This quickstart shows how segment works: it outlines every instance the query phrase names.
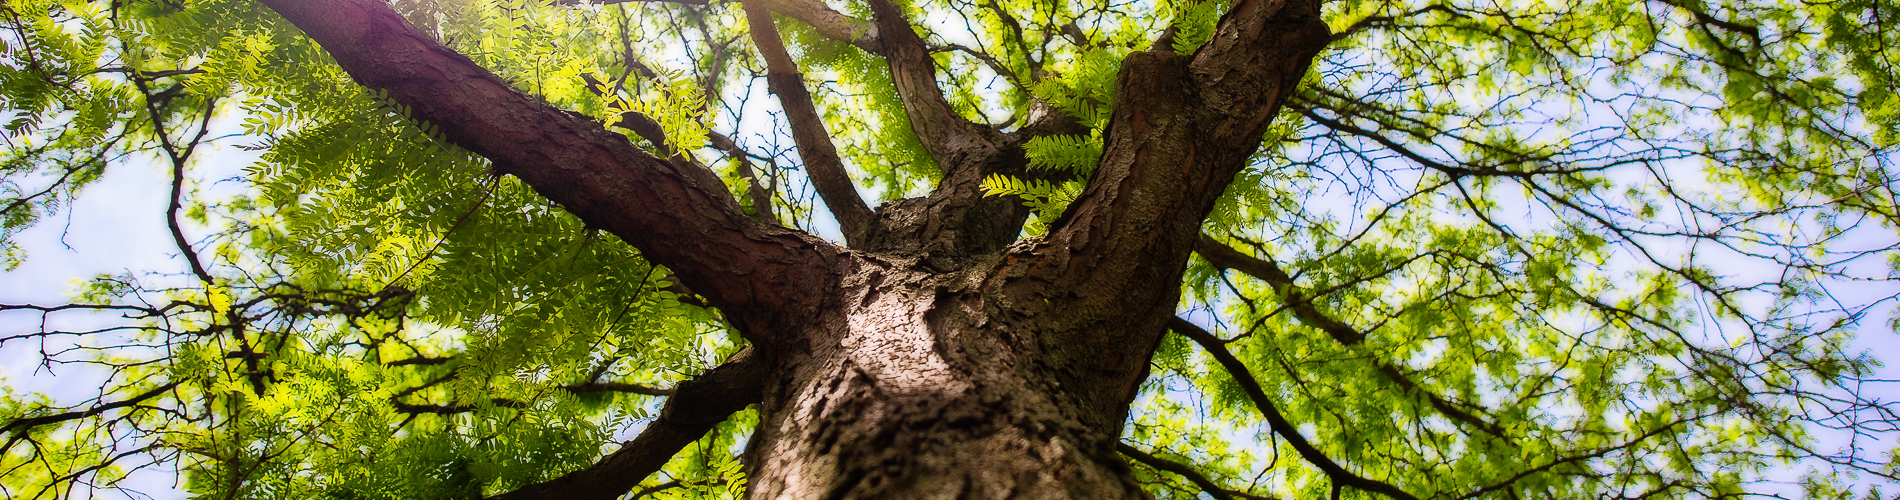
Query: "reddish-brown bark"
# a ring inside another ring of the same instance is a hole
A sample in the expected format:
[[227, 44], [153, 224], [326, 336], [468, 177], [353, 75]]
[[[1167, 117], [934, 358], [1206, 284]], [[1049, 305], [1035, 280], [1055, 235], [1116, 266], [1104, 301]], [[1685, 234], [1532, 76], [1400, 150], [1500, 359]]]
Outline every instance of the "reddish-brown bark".
[[686, 285], [731, 312], [745, 334], [764, 339], [781, 323], [814, 316], [826, 307], [824, 291], [835, 287], [833, 269], [842, 258], [841, 249], [807, 234], [766, 225], [746, 216], [712, 171], [658, 159], [589, 118], [561, 110], [515, 90], [488, 71], [427, 36], [379, 0], [260, 0], [314, 38], [359, 84], [387, 93], [390, 99], [409, 110], [413, 118], [437, 128], [445, 140], [490, 159], [497, 171], [516, 177], [591, 225], [615, 234], [641, 250], [648, 259], [674, 270]]
[[[1084, 193], [1043, 239], [1013, 245], [1027, 211], [1009, 199], [983, 196], [976, 184], [990, 173], [1024, 174], [1023, 142], [1038, 134], [1075, 132], [1075, 123], [1056, 112], [1006, 134], [960, 117], [944, 102], [927, 47], [890, 1], [871, 0], [876, 29], [805, 0], [758, 0], [762, 4], [887, 58], [913, 128], [945, 173], [935, 194], [883, 204], [867, 220], [834, 192], [856, 229], [849, 249], [747, 218], [714, 175], [696, 164], [656, 159], [595, 122], [531, 99], [415, 29], [379, 0], [261, 0], [317, 40], [360, 84], [380, 90], [441, 131], [444, 139], [482, 155], [590, 224], [618, 235], [723, 310], [766, 360], [754, 385], [706, 382], [720, 389], [701, 411], [666, 422], [592, 468], [508, 494], [512, 499], [622, 492], [658, 467], [712, 418], [760, 401], [761, 422], [746, 453], [751, 498], [1144, 498], [1115, 447], [1129, 407], [1178, 300], [1180, 276], [1212, 204], [1258, 146], [1261, 134], [1328, 37], [1314, 2], [1240, 1], [1220, 23], [1214, 39], [1193, 56], [1149, 52], [1125, 60], [1104, 156]], [[779, 67], [772, 82], [790, 107], [810, 106], [792, 68]], [[814, 113], [804, 113], [800, 147], [829, 147]], [[839, 191], [843, 169], [820, 151], [806, 151], [833, 174], [821, 188]], [[673, 397], [678, 404], [698, 393], [687, 384]]]

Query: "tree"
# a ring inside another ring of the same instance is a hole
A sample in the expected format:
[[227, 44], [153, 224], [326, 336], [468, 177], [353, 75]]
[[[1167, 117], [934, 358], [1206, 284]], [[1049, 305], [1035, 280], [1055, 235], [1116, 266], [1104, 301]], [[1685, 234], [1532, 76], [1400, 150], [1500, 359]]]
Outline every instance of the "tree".
[[[1105, 498], [1725, 498], [1767, 493], [1770, 467], [1804, 468], [1803, 494], [1844, 498], [1900, 476], [1888, 450], [1898, 417], [1877, 391], [1879, 360], [1851, 341], [1894, 307], [1900, 207], [1893, 167], [1897, 6], [1876, 0], [1823, 3], [1316, 1], [1055, 2], [416, 0], [18, 0], [7, 3], [0, 88], [7, 107], [5, 246], [13, 266], [29, 258], [13, 236], [77, 197], [101, 172], [152, 157], [172, 174], [167, 220], [182, 268], [96, 277], [68, 305], [10, 304], [7, 344], [37, 343], [44, 366], [88, 365], [107, 381], [81, 403], [9, 391], [0, 459], [8, 497], [86, 496], [125, 486], [132, 469], [177, 470], [189, 493], [220, 497], [665, 498]], [[201, 196], [204, 146], [223, 141], [258, 152], [235, 197]], [[88, 311], [119, 319], [100, 328], [65, 319]]]

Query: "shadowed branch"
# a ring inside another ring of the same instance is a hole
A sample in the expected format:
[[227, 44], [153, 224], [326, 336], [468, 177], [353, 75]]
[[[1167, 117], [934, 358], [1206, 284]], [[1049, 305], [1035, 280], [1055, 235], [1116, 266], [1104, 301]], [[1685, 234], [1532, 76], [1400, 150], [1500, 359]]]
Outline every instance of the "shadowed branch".
[[595, 464], [548, 481], [531, 485], [494, 497], [490, 500], [518, 500], [541, 499], [608, 500], [628, 493], [645, 478], [661, 468], [681, 449], [700, 438], [733, 413], [759, 401], [768, 368], [763, 358], [749, 346], [724, 364], [678, 386], [666, 402], [659, 417], [636, 437]]
[[1117, 443], [1117, 451], [1149, 467], [1183, 476], [1216, 500], [1230, 500], [1237, 497], [1249, 500], [1274, 500], [1273, 497], [1255, 495], [1240, 491], [1228, 490], [1189, 465], [1157, 457], [1125, 443]]
[[[1292, 311], [1296, 319], [1327, 334], [1342, 345], [1351, 346], [1363, 343], [1366, 334], [1322, 312], [1315, 306], [1309, 293], [1297, 285], [1290, 276], [1273, 261], [1252, 257], [1203, 234], [1197, 242], [1196, 253], [1220, 270], [1233, 269], [1268, 283], [1282, 299], [1285, 307]], [[1422, 395], [1432, 407], [1447, 417], [1509, 441], [1510, 437], [1500, 425], [1485, 420], [1460, 408], [1445, 397], [1425, 389], [1406, 376], [1395, 366], [1382, 360], [1375, 360], [1376, 370], [1405, 390]]]
[[1338, 485], [1381, 494], [1397, 500], [1418, 500], [1416, 497], [1390, 484], [1354, 474], [1325, 455], [1303, 436], [1268, 397], [1249, 369], [1229, 351], [1221, 340], [1199, 326], [1175, 316], [1168, 323], [1169, 328], [1202, 346], [1237, 383], [1267, 421], [1271, 430], [1285, 438], [1301, 457], [1318, 468]]

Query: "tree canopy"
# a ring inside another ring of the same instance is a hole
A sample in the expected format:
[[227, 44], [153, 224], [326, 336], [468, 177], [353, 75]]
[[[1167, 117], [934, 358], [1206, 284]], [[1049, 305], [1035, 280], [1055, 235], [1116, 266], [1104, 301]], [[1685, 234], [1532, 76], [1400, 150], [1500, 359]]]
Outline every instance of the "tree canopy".
[[[0, 409], [0, 497], [55, 498], [126, 495], [131, 474], [174, 474], [188, 495], [225, 498], [475, 498], [530, 494], [571, 473], [638, 471], [633, 498], [740, 497], [749, 483], [741, 456], [761, 420], [745, 366], [765, 325], [747, 305], [797, 288], [770, 251], [825, 252], [805, 232], [866, 253], [898, 247], [880, 225], [904, 215], [953, 219], [951, 194], [1028, 210], [903, 252], [946, 273], [975, 254], [1035, 247], [1112, 189], [1097, 174], [1141, 115], [1137, 66], [1265, 57], [1222, 41], [1252, 11], [1304, 8], [1293, 0], [1036, 1], [1032, 0], [418, 0], [322, 2], [389, 9], [443, 48], [386, 53], [327, 40], [311, 19], [348, 18], [287, 0], [10, 0], [0, 6], [0, 248], [8, 267], [35, 265], [21, 231], [53, 220], [109, 170], [161, 167], [171, 179], [166, 216], [179, 265], [92, 277], [57, 301], [0, 305], [0, 347], [32, 350], [30, 363], [103, 375], [84, 395], [6, 392]], [[1245, 149], [1195, 152], [1242, 161], [1230, 184], [1218, 179], [1181, 280], [1179, 303], [1147, 365], [1117, 445], [1141, 488], [1158, 498], [1729, 498], [1770, 495], [1874, 499], [1899, 478], [1895, 392], [1870, 346], [1891, 343], [1900, 278], [1900, 114], [1898, 5], [1882, 0], [1703, 2], [1380, 0], [1312, 3], [1328, 37]], [[470, 138], [512, 120], [521, 134], [602, 126], [656, 158], [653, 175], [708, 189], [676, 189], [599, 170], [596, 149], [520, 146], [587, 182], [556, 193], [512, 165], [513, 147]], [[455, 71], [463, 61], [561, 114], [531, 117], [501, 108], [478, 124], [403, 99], [433, 95], [457, 112], [509, 93], [426, 78]], [[638, 235], [681, 239], [682, 212], [745, 228], [703, 207], [723, 203], [746, 221], [789, 231], [652, 247]], [[645, 203], [611, 224], [581, 217], [595, 193], [615, 191]], [[954, 168], [975, 141], [1001, 144], [997, 170]], [[348, 64], [374, 55], [413, 66], [413, 74], [364, 74]], [[255, 152], [254, 160], [204, 153], [213, 143]], [[236, 180], [205, 175], [230, 161], [247, 162]], [[235, 180], [241, 194], [212, 196], [211, 183]], [[707, 279], [718, 265], [757, 281]], [[1190, 134], [1234, 134], [1210, 121]]]

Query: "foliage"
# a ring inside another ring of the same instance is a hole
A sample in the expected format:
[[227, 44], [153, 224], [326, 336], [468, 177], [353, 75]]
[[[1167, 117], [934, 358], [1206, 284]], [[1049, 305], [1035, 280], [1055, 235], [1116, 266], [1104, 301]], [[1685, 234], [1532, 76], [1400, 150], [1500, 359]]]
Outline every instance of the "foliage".
[[[1194, 343], [1170, 335], [1128, 423], [1125, 443], [1192, 467], [1230, 491], [1287, 499], [1331, 495], [1336, 485], [1267, 426], [1236, 378], [1252, 376], [1329, 458], [1423, 498], [1728, 497], [1777, 493], [1767, 476], [1778, 467], [1806, 473], [1797, 490], [1816, 498], [1850, 498], [1900, 480], [1890, 449], [1899, 416], [1877, 374], [1882, 361], [1854, 339], [1885, 339], [1900, 269], [1900, 197], [1893, 158], [1900, 113], [1895, 64], [1900, 6], [1887, 2], [1479, 2], [1423, 0], [1326, 3], [1334, 38], [1203, 228], [1209, 236], [1284, 273], [1252, 273], [1206, 258], [1190, 264], [1183, 315], [1216, 329], [1250, 372], [1228, 374]], [[27, 499], [107, 495], [140, 469], [178, 474], [188, 494], [225, 497], [474, 498], [541, 481], [588, 464], [656, 416], [656, 391], [703, 372], [743, 346], [724, 321], [626, 244], [600, 233], [411, 119], [407, 110], [353, 84], [320, 48], [253, 1], [12, 0], [0, 7], [0, 108], [7, 148], [0, 152], [0, 256], [10, 268], [29, 260], [16, 234], [58, 212], [108, 170], [154, 164], [181, 172], [175, 228], [209, 228], [180, 251], [205, 261], [203, 275], [183, 266], [88, 279], [65, 306], [5, 305], [0, 343], [45, 343], [43, 364], [99, 373], [106, 382], [84, 399], [7, 390], [0, 404], [0, 494]], [[635, 142], [719, 169], [737, 197], [763, 187], [787, 227], [826, 227], [771, 100], [738, 3], [570, 5], [534, 0], [396, 0], [410, 20], [529, 94], [609, 123], [629, 112], [654, 119], [666, 139]], [[1172, 32], [1163, 49], [1192, 57], [1230, 2], [1063, 2], [920, 0], [907, 5], [945, 74], [939, 83], [959, 114], [1010, 131], [1042, 112], [1068, 113], [1086, 133], [1041, 136], [1025, 144], [1029, 175], [984, 178], [986, 193], [1019, 198], [1039, 215], [1024, 231], [1032, 239], [1082, 194], [1103, 148], [1122, 58]], [[852, 175], [888, 200], [927, 192], [941, 173], [910, 127], [883, 60], [789, 18], [779, 20]], [[757, 417], [741, 412], [641, 485], [654, 498], [729, 497], [744, 487], [735, 452]], [[215, 140], [257, 152], [237, 197], [194, 196], [215, 159], [192, 149]], [[1137, 475], [1159, 498], [1192, 498], [1202, 490], [1183, 476], [1137, 464]], [[737, 141], [737, 151], [711, 148], [708, 132]], [[834, 4], [848, 15], [869, 16], [861, 1]], [[1845, 439], [1875, 440], [1887, 448], [1837, 447]]]
[[[1040, 235], [1047, 227], [1082, 191], [1083, 183], [1075, 180], [1056, 182], [1037, 179], [1020, 179], [1003, 174], [993, 174], [982, 181], [981, 188], [990, 196], [1018, 196], [1025, 205], [1037, 213], [1038, 217], [1026, 230], [1029, 235]], [[1023, 146], [1031, 170], [1052, 170], [1068, 176], [1085, 179], [1091, 174], [1101, 153], [1100, 128], [1090, 137], [1056, 135], [1033, 138]]]

